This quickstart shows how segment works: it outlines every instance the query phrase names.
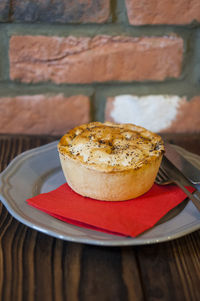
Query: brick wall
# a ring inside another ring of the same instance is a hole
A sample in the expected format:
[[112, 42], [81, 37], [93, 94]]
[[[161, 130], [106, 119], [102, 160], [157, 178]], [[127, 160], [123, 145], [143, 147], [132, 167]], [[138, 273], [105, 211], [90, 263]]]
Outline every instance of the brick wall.
[[156, 132], [200, 132], [200, 0], [110, 0], [68, 0], [64, 1], [58, 0], [53, 1], [41, 0], [0, 0], [0, 133], [17, 133], [61, 135], [76, 125], [94, 120], [102, 121], [106, 120], [118, 122], [132, 122], [146, 127]]

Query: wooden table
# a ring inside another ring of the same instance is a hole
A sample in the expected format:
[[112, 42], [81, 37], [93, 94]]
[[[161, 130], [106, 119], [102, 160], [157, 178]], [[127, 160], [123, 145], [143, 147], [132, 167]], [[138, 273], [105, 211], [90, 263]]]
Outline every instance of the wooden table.
[[[31, 229], [16, 221], [0, 202], [0, 301], [7, 301], [47, 301], [58, 300], [77, 301], [75, 300], [91, 301], [162, 300], [179, 301], [190, 300], [200, 300], [200, 230], [176, 240], [158, 244], [132, 247], [100, 247], [68, 242], [53, 238]], [[54, 137], [17, 136], [0, 135], [0, 166], [2, 171], [15, 156], [23, 151], [54, 141]], [[165, 135], [168, 140], [200, 155], [200, 135]]]

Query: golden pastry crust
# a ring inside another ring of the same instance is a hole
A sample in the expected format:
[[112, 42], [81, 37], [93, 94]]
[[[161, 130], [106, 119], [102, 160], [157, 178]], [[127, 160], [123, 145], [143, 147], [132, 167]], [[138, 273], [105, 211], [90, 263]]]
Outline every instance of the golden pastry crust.
[[65, 135], [61, 139], [58, 145], [58, 149], [63, 170], [68, 183], [75, 191], [82, 195], [102, 200], [109, 200], [113, 201], [124, 200], [139, 196], [151, 188], [155, 179], [162, 157], [164, 150], [163, 142], [160, 136], [147, 130], [142, 127], [131, 124], [121, 124], [95, 122], [79, 126], [71, 130]]
[[104, 123], [96, 122], [76, 127], [63, 136], [58, 146], [59, 152], [64, 155], [83, 164], [89, 168], [106, 172], [119, 171], [141, 168], [143, 164], [146, 164], [151, 161], [160, 156], [164, 149], [161, 137], [141, 127], [130, 124], [116, 124], [108, 122]]

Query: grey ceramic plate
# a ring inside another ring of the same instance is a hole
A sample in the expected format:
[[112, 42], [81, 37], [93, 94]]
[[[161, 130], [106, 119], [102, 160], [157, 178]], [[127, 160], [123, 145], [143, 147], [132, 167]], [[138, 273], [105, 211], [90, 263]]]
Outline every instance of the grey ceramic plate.
[[[71, 225], [58, 220], [26, 204], [26, 199], [34, 196], [40, 193], [50, 191], [56, 188], [65, 182], [63, 174], [61, 170], [60, 164], [56, 147], [57, 141], [44, 146], [25, 152], [16, 157], [2, 173], [0, 176], [0, 198], [7, 209], [17, 220], [32, 228], [57, 238], [69, 241], [106, 246], [115, 246], [138, 245], [162, 242], [174, 239], [183, 236], [200, 228], [200, 214], [194, 206], [191, 201], [184, 203], [180, 206], [174, 209], [162, 220], [154, 227], [136, 238], [131, 238], [108, 234]], [[200, 168], [200, 158], [196, 155], [190, 153], [177, 146], [177, 150], [180, 152], [195, 165]]]

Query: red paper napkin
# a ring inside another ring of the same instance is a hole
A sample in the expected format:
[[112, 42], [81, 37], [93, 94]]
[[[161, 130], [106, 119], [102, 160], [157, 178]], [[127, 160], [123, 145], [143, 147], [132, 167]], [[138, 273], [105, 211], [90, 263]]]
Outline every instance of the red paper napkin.
[[[154, 184], [152, 188], [145, 194], [135, 199], [121, 202], [108, 202], [95, 200], [87, 197], [84, 197], [74, 192], [67, 184], [64, 184], [53, 191], [39, 195], [27, 200], [28, 204], [41, 210], [63, 221], [76, 225], [105, 232], [134, 237], [140, 234], [146, 230], [152, 227], [169, 211], [180, 203], [186, 198], [186, 194], [175, 185], [171, 185], [161, 186]], [[195, 190], [190, 187], [189, 189], [191, 192]]]

